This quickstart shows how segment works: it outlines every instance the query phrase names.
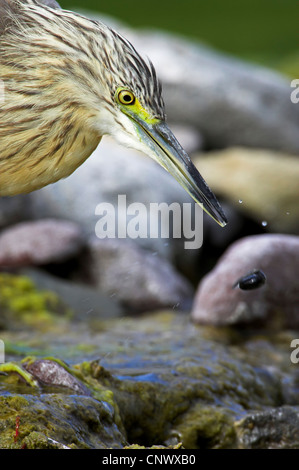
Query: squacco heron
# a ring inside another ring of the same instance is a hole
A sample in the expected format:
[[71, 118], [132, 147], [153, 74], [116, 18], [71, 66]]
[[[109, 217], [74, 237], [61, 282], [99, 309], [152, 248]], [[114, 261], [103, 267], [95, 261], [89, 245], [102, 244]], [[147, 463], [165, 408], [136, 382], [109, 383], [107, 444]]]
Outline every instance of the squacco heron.
[[226, 218], [215, 196], [208, 186], [166, 124], [165, 109], [160, 86], [153, 64], [147, 59], [142, 58], [131, 43], [115, 31], [102, 23], [63, 9], [53, 0], [0, 0], [0, 75], [2, 95], [0, 99], [0, 196], [10, 196], [35, 190], [66, 177], [79, 167], [95, 149], [104, 135], [111, 135], [121, 144], [141, 151], [154, 159], [171, 174], [220, 226], [226, 225]]

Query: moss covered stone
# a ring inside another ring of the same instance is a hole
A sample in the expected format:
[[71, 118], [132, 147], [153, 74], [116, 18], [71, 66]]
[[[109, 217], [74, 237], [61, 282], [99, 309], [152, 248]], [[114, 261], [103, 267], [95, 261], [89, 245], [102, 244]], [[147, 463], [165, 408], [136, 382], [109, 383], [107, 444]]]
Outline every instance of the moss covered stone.
[[[58, 335], [54, 330], [41, 335], [27, 333], [28, 343], [41, 344], [42, 348], [37, 354], [20, 360], [21, 348], [16, 362], [6, 363], [5, 376], [0, 374], [0, 439], [0, 447], [26, 446], [30, 448], [73, 448], [124, 447], [132, 445], [143, 447], [181, 445], [185, 448], [233, 448], [241, 446], [236, 424], [250, 413], [279, 408], [283, 404], [299, 404], [296, 368], [290, 361], [290, 340], [295, 333], [265, 335], [261, 331], [244, 334], [235, 330], [199, 327], [190, 324], [185, 315], [167, 311], [135, 318], [127, 317], [104, 322], [101, 331], [90, 330], [88, 322], [72, 324]], [[24, 345], [25, 333], [5, 331], [2, 340], [21, 338]], [[19, 372], [17, 367], [25, 368], [39, 384], [36, 388]], [[13, 442], [17, 416], [20, 416], [20, 442]], [[76, 348], [85, 343], [87, 348]], [[19, 397], [23, 406], [17, 406]], [[43, 352], [47, 345], [47, 355]], [[7, 353], [7, 361], [12, 360]]]
[[63, 305], [57, 295], [49, 291], [39, 291], [34, 284], [29, 278], [8, 273], [0, 273], [0, 325], [1, 329], [9, 329], [32, 328], [44, 331], [57, 325], [61, 321], [62, 317], [67, 318], [71, 315], [71, 311], [67, 307]]
[[114, 412], [112, 407], [91, 397], [60, 394], [42, 394], [38, 396], [9, 394], [5, 396], [0, 396], [0, 448], [4, 449], [19, 448], [62, 448], [66, 446], [70, 448], [122, 448], [126, 443], [126, 439], [120, 431], [114, 421]]

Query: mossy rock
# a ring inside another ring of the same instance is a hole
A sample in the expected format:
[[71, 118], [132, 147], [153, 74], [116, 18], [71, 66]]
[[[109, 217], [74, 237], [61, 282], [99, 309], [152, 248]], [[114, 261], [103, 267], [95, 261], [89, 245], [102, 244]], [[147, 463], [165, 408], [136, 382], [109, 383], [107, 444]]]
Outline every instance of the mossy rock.
[[25, 276], [21, 276], [8, 273], [0, 273], [0, 328], [12, 330], [24, 329], [35, 329], [45, 331], [54, 327], [58, 326], [57, 322], [65, 321], [69, 319], [72, 313], [70, 309], [63, 304], [55, 293], [48, 291], [39, 291], [31, 280]]
[[0, 396], [0, 449], [7, 449], [25, 448], [36, 449], [45, 448], [49, 449], [58, 448], [91, 448], [95, 449], [112, 448], [122, 448], [126, 443], [125, 437], [120, 431], [114, 421], [114, 409], [104, 401], [100, 402], [92, 397], [71, 395], [57, 393], [53, 394], [27, 395], [11, 394]]

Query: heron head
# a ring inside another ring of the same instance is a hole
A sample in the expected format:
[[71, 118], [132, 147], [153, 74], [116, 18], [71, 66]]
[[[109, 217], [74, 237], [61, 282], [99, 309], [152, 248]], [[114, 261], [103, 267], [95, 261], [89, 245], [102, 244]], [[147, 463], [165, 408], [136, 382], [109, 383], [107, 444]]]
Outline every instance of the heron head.
[[[8, 133], [9, 144], [0, 144], [10, 148], [10, 154], [17, 154], [23, 159], [29, 155], [37, 175], [33, 178], [29, 166], [27, 179], [34, 182], [27, 185], [35, 189], [69, 174], [86, 159], [104, 134], [109, 134], [122, 144], [139, 150], [153, 158], [172, 175], [212, 218], [222, 226], [226, 225], [226, 218], [216, 198], [168, 127], [166, 120], [160, 82], [150, 61], [143, 59], [129, 41], [103, 23], [91, 20], [80, 15], [57, 8], [54, 0], [42, 0], [51, 6], [41, 5], [38, 0], [0, 0], [0, 41], [2, 45], [0, 57], [1, 78], [7, 74], [9, 86], [9, 97], [3, 106], [4, 120], [9, 114], [9, 121], [14, 123], [13, 133]], [[19, 180], [15, 192], [24, 188]], [[20, 135], [11, 142], [11, 134], [15, 136], [17, 130]], [[28, 144], [22, 144], [27, 137]]]
[[105, 69], [103, 82], [105, 83], [107, 94], [107, 105], [101, 108], [101, 129], [103, 133], [110, 134], [121, 144], [143, 152], [155, 160], [174, 177], [191, 196], [219, 225], [226, 226], [227, 220], [221, 207], [213, 193], [169, 128], [166, 121], [165, 110], [160, 83], [157, 77], [154, 67], [150, 61], [145, 61], [128, 41], [116, 33], [112, 31], [113, 44], [110, 48], [111, 54], [105, 54], [103, 62]]

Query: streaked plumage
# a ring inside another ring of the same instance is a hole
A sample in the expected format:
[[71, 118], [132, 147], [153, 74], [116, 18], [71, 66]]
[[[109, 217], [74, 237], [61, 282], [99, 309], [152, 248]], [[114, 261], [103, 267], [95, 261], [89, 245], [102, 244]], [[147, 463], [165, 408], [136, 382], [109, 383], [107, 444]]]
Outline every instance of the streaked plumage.
[[[221, 225], [225, 225], [225, 217], [215, 197], [203, 180], [198, 181], [198, 174], [188, 157], [166, 128], [164, 105], [161, 93], [161, 87], [154, 68], [150, 61], [145, 61], [127, 40], [104, 24], [61, 9], [55, 0], [44, 0], [42, 5], [35, 0], [0, 0], [0, 78], [4, 86], [4, 98], [0, 103], [0, 196], [30, 192], [69, 175], [88, 158], [105, 134], [111, 134], [121, 143], [145, 152], [154, 158], [177, 178], [197, 201], [203, 202], [205, 208]], [[134, 96], [134, 108], [119, 102], [116, 92], [122, 89], [129, 90]], [[183, 171], [168, 150], [172, 146], [176, 147], [176, 152], [183, 155]], [[152, 129], [159, 129], [159, 135], [152, 141]], [[197, 196], [198, 184], [201, 184], [200, 194], [202, 199]], [[166, 138], [167, 150], [162, 148]], [[163, 153], [162, 161], [158, 152]]]

